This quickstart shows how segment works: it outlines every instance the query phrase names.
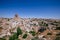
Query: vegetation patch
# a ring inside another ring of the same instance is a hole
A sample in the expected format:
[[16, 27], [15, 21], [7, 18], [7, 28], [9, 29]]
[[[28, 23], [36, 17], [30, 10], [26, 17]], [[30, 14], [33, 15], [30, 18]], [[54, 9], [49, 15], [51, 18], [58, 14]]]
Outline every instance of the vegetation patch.
[[17, 33], [15, 33], [9, 37], [9, 40], [19, 40], [18, 37], [18, 36], [22, 34], [22, 30], [18, 27], [17, 29]]
[[24, 34], [23, 37], [24, 39], [27, 38], [27, 34]]
[[47, 29], [43, 27], [39, 29], [38, 32], [43, 32]]
[[36, 32], [35, 34], [35, 31], [30, 31], [29, 33], [33, 34], [31, 35], [34, 36], [35, 36]]
[[22, 31], [18, 26], [17, 31], [17, 36], [22, 34]]
[[7, 40], [4, 38], [0, 38], [0, 40]]
[[52, 33], [47, 33], [47, 35], [52, 35]]
[[60, 27], [56, 27], [55, 31], [56, 30], [60, 30]]
[[60, 40], [60, 37], [56, 37], [56, 39], [54, 40]]
[[17, 33], [14, 33], [13, 35], [9, 37], [9, 40], [13, 40], [17, 39]]
[[37, 37], [35, 37], [30, 40], [41, 40]]

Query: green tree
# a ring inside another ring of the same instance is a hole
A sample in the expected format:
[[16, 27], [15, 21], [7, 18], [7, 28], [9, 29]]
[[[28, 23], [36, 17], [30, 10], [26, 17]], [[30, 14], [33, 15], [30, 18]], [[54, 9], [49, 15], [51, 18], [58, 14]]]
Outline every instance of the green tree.
[[9, 40], [13, 40], [13, 37], [11, 36], [10, 35]]
[[17, 33], [14, 33], [13, 36], [14, 39], [17, 39], [18, 35], [17, 37]]
[[24, 34], [23, 37], [24, 39], [27, 38], [27, 34]]
[[9, 37], [9, 40], [19, 40], [18, 37], [18, 36], [22, 34], [22, 30], [18, 27], [17, 29], [17, 33], [15, 33]]
[[13, 35], [9, 37], [9, 40], [13, 40], [17, 39], [17, 33], [14, 33]]
[[18, 26], [17, 31], [17, 36], [21, 35], [22, 33], [22, 31]]

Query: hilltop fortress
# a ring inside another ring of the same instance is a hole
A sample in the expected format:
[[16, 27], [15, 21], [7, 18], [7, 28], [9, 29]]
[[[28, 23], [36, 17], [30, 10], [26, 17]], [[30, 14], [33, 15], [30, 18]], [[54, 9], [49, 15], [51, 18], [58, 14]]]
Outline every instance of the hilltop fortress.
[[[57, 23], [60, 22], [60, 20], [50, 20], [50, 19], [24, 18], [24, 19], [19, 17], [18, 14], [15, 14], [14, 18], [0, 18], [0, 38], [4, 37], [4, 36], [9, 36], [12, 35], [14, 32], [18, 32], [16, 31], [17, 30], [17, 27], [21, 28], [21, 29], [23, 33], [26, 33], [27, 31], [28, 37], [25, 40], [31, 40], [33, 37], [31, 34], [29, 34], [30, 31], [35, 31], [36, 32], [39, 38], [42, 38], [42, 37], [47, 35], [47, 33], [52, 33], [53, 34], [52, 37], [54, 37], [56, 34], [59, 33], [59, 30], [55, 30], [57, 26], [59, 27], [60, 25], [59, 24], [54, 23], [56, 21]], [[51, 39], [51, 37], [50, 38], [47, 37], [44, 40], [53, 40], [53, 38]], [[20, 36], [20, 40], [24, 40], [23, 38], [21, 38], [21, 36]], [[51, 24], [51, 23], [53, 23]], [[46, 30], [44, 31], [44, 30]], [[41, 33], [39, 34], [39, 33]], [[53, 24], [54, 24], [54, 25]], [[56, 24], [56, 25], [55, 25]], [[54, 34], [55, 34], [55, 35]]]
[[[7, 36], [5, 35], [10, 35], [14, 32], [16, 32], [17, 27], [20, 27], [24, 33], [25, 32], [27, 31], [28, 32], [34, 29], [37, 33], [37, 31], [39, 26], [37, 22], [35, 21], [29, 21], [32, 19], [24, 19], [20, 18], [16, 13], [14, 17], [15, 18], [10, 19], [6, 18], [1, 18], [0, 21], [0, 25], [1, 23], [0, 28], [1, 26], [0, 33], [0, 37]], [[35, 27], [33, 27], [34, 25], [35, 23]]]

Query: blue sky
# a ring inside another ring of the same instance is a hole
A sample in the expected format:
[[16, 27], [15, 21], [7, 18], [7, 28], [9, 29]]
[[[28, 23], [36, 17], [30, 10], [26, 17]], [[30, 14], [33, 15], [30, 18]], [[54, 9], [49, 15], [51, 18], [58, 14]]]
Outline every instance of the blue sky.
[[0, 17], [8, 17], [9, 18], [14, 17], [14, 16], [17, 12], [19, 16], [24, 18], [28, 17], [27, 18], [31, 17], [30, 18], [36, 17], [34, 18], [54, 18], [58, 19], [56, 18], [60, 19], [60, 0], [0, 0]]

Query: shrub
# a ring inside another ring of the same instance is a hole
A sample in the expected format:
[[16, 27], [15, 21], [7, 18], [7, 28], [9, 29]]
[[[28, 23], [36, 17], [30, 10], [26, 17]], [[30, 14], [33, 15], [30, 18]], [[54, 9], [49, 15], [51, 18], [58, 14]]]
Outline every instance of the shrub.
[[39, 26], [48, 26], [48, 24], [43, 22], [44, 21], [40, 22], [42, 23], [38, 22]]
[[60, 33], [57, 33], [56, 36], [60, 36]]
[[60, 37], [56, 37], [56, 39], [54, 40], [60, 40]]
[[43, 27], [42, 27], [37, 31], [39, 32], [43, 32], [47, 29]]
[[47, 35], [53, 35], [51, 33], [47, 33]]
[[34, 37], [36, 33], [33, 31], [28, 32], [31, 33]]
[[0, 38], [0, 40], [7, 40], [4, 38]]
[[60, 27], [56, 27], [55, 31], [56, 30], [60, 30]]
[[10, 20], [9, 18], [8, 21]]
[[48, 24], [45, 25], [48, 26]]
[[18, 40], [20, 39], [16, 39], [14, 40]]
[[24, 40], [27, 36], [27, 34], [24, 34], [23, 36]]
[[37, 37], [35, 37], [30, 40], [39, 40], [39, 38]]

